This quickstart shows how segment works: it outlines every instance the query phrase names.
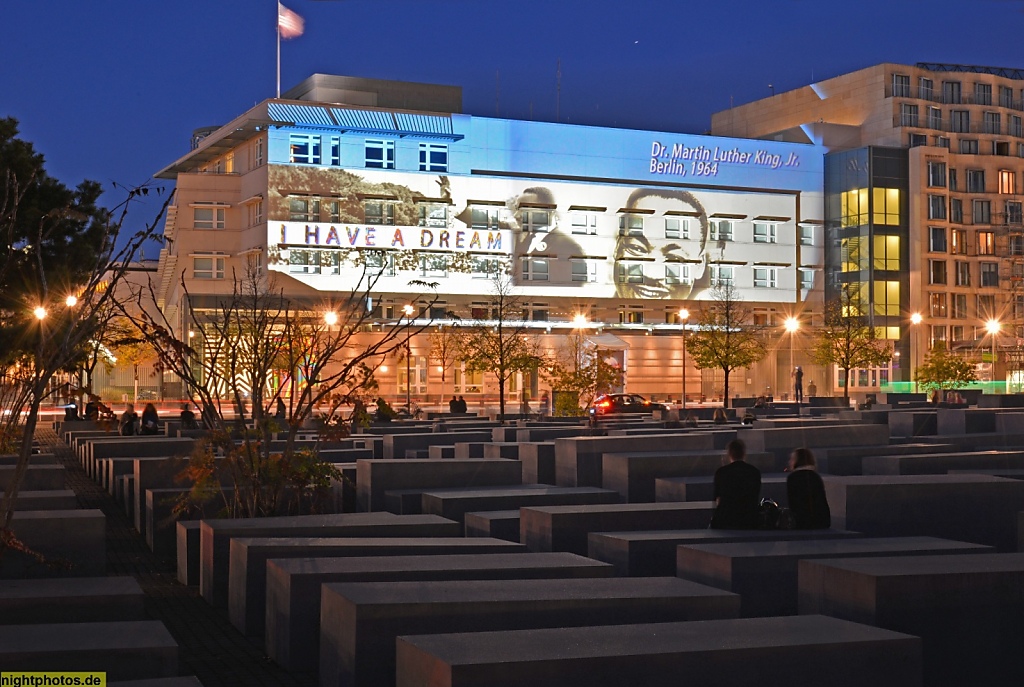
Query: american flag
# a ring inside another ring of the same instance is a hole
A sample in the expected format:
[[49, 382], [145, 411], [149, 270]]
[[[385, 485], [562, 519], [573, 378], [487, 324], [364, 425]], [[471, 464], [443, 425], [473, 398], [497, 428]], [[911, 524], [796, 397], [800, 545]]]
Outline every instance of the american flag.
[[278, 26], [280, 37], [284, 39], [296, 38], [302, 35], [304, 31], [304, 20], [298, 14], [279, 3]]

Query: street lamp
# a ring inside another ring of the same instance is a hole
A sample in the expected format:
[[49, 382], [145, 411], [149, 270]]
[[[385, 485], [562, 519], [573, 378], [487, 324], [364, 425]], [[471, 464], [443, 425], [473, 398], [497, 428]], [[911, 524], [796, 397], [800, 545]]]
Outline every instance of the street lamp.
[[324, 321], [329, 327], [337, 324], [338, 320], [338, 316], [336, 312], [332, 311], [329, 311], [324, 313], [323, 317]]
[[48, 313], [45, 307], [41, 306], [37, 306], [33, 311], [33, 313], [37, 320], [43, 321], [47, 317]]
[[572, 322], [575, 329], [581, 329], [585, 328], [588, 324], [588, 320], [587, 316], [581, 313], [577, 313], [573, 318]]
[[76, 306], [78, 302], [78, 298], [74, 295], [70, 295], [66, 297], [65, 303], [68, 307], [72, 307]]
[[795, 400], [795, 382], [796, 378], [794, 374], [794, 341], [795, 333], [799, 330], [800, 324], [798, 319], [791, 316], [784, 321], [785, 330], [790, 334], [790, 363], [789, 367], [793, 383], [791, 388]]
[[[407, 388], [406, 399], [406, 409], [411, 415], [411, 333], [407, 330], [406, 353], [406, 369], [407, 375], [406, 384]], [[415, 310], [413, 304], [406, 304], [403, 308], [403, 312], [407, 318], [411, 318]]]
[[913, 326], [913, 344], [911, 354], [911, 361], [910, 370], [915, 392], [919, 391], [919, 388], [915, 373], [915, 363], [918, 352], [918, 326], [922, 323], [923, 319], [920, 313], [915, 312], [910, 316], [910, 321]]
[[682, 406], [685, 411], [686, 408], [687, 397], [686, 386], [686, 323], [690, 315], [688, 309], [682, 308], [678, 314], [682, 324]]
[[993, 394], [995, 391], [996, 371], [997, 349], [997, 336], [1001, 330], [1001, 323], [995, 319], [989, 319], [986, 323], [985, 327], [987, 332], [992, 338], [992, 357], [991, 380], [993, 384]]

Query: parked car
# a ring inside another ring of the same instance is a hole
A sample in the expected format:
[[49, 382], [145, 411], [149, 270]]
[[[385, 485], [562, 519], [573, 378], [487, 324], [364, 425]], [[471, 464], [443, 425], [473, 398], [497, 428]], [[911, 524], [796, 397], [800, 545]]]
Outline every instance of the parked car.
[[656, 410], [668, 410], [666, 405], [650, 401], [637, 394], [605, 394], [596, 398], [587, 411], [592, 415], [651, 413]]

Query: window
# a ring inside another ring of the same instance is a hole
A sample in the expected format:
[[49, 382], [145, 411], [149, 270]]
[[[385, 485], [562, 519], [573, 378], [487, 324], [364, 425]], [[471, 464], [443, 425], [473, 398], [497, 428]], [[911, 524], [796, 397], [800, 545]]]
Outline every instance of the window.
[[321, 272], [321, 252], [317, 250], [310, 250], [290, 249], [288, 253], [289, 273], [318, 274]]
[[255, 168], [262, 166], [264, 163], [264, 143], [262, 137], [257, 137], [253, 143], [252, 154], [252, 167]]
[[548, 281], [549, 277], [549, 258], [538, 258], [522, 257], [522, 277], [524, 281]]
[[248, 214], [248, 221], [249, 227], [263, 223], [263, 199], [257, 199], [250, 203], [249, 203], [247, 208]]
[[966, 110], [952, 110], [950, 114], [950, 131], [956, 133], [970, 133], [970, 112]]
[[1015, 172], [1008, 170], [1000, 170], [998, 174], [998, 194], [1014, 194], [1016, 189]]
[[941, 162], [928, 162], [928, 185], [931, 187], [946, 187], [946, 164]]
[[934, 85], [933, 80], [921, 77], [918, 78], [918, 98], [922, 99], [931, 100], [934, 98]]
[[937, 342], [945, 342], [946, 338], [947, 327], [944, 325], [930, 325], [931, 337], [931, 341], [932, 347]]
[[635, 214], [625, 214], [619, 217], [619, 234], [623, 235], [642, 236], [644, 228], [644, 219], [643, 215]]
[[929, 227], [929, 239], [930, 237], [929, 248], [930, 252], [936, 252], [945, 253], [947, 250], [946, 229], [943, 227]]
[[[946, 136], [935, 136], [935, 145], [942, 148], [949, 149], [950, 147], [950, 138]], [[941, 128], [941, 120], [939, 120], [937, 124], [937, 128]]]
[[619, 283], [643, 283], [644, 280], [643, 263], [629, 263], [619, 262], [616, 266], [616, 278]]
[[976, 200], [978, 199], [972, 201], [972, 217], [974, 224], [991, 224], [991, 202], [987, 200]]
[[521, 229], [525, 232], [547, 232], [550, 228], [551, 213], [547, 210], [521, 209], [519, 213], [519, 218]]
[[430, 254], [421, 256], [421, 275], [425, 277], [448, 277], [448, 259], [446, 255]]
[[918, 116], [919, 112], [917, 104], [908, 104], [904, 103], [900, 105], [900, 125], [914, 127], [918, 126]]
[[1013, 300], [1013, 318], [1016, 320], [1024, 319], [1024, 295], [1017, 295]]
[[946, 197], [941, 195], [929, 195], [929, 204], [928, 219], [946, 219]]
[[549, 322], [549, 305], [545, 303], [533, 303], [523, 308], [523, 316], [524, 320]]
[[225, 275], [225, 258], [212, 256], [210, 257], [193, 257], [193, 277], [196, 279], [223, 279]]
[[430, 172], [448, 172], [448, 146], [443, 144], [419, 143], [419, 170]]
[[899, 225], [899, 217], [900, 193], [899, 189], [885, 188], [879, 188], [877, 187], [873, 189], [873, 223], [884, 225]]
[[713, 241], [733, 241], [733, 223], [728, 220], [710, 220], [710, 239]]
[[1009, 142], [1003, 141], [992, 141], [992, 154], [998, 156], [1009, 156], [1010, 152]]
[[987, 319], [995, 316], [996, 312], [995, 307], [995, 296], [991, 294], [977, 295], [977, 317], [980, 319]]
[[665, 284], [677, 285], [685, 283], [691, 283], [690, 268], [689, 264], [675, 263], [665, 263]]
[[963, 223], [963, 204], [961, 199], [957, 198], [950, 198], [950, 221], [954, 223]]
[[476, 229], [492, 230], [499, 228], [499, 218], [504, 209], [496, 206], [476, 206], [471, 208], [471, 214], [470, 222], [471, 228]]
[[951, 253], [955, 255], [967, 255], [968, 251], [967, 244], [967, 231], [960, 229], [953, 229], [951, 232]]
[[940, 108], [934, 107], [927, 107], [927, 124], [928, 128], [942, 130], [942, 112]]
[[947, 104], [959, 104], [961, 101], [961, 83], [958, 81], [944, 81], [942, 84], [942, 88], [943, 102]]
[[961, 325], [955, 325], [950, 327], [951, 337], [951, 342], [960, 342], [965, 340], [964, 335], [965, 327]]
[[644, 323], [644, 312], [641, 306], [631, 306], [620, 309], [619, 313], [619, 323], [640, 324]]
[[873, 263], [874, 269], [879, 270], [900, 271], [900, 237], [895, 235], [875, 235], [873, 238], [873, 244], [874, 256]]
[[418, 226], [423, 227], [435, 227], [446, 228], [448, 225], [448, 205], [441, 203], [417, 203], [418, 217]]
[[814, 235], [813, 226], [805, 225], [799, 225], [799, 241], [800, 245], [813, 246], [814, 244]]
[[775, 288], [777, 285], [777, 268], [771, 267], [755, 267], [753, 271], [754, 273], [754, 288]]
[[927, 135], [919, 133], [910, 133], [908, 137], [909, 143], [909, 147], [914, 148], [912, 147], [926, 146], [928, 139]]
[[847, 191], [841, 193], [841, 210], [842, 226], [847, 227], [860, 226], [868, 223], [868, 189], [856, 189]]
[[955, 261], [955, 282], [956, 286], [963, 286], [968, 287], [971, 285], [970, 272], [970, 263], [965, 261]]
[[476, 394], [482, 393], [484, 384], [483, 370], [466, 370], [464, 364], [456, 367], [454, 371], [454, 393]]
[[[1024, 256], [1024, 236], [1016, 235], [1008, 236], [1008, 245], [1009, 255], [1015, 257]], [[1015, 273], [1015, 277], [1020, 276]]]
[[777, 243], [777, 225], [773, 224], [758, 223], [754, 223], [753, 228], [753, 239], [755, 243]]
[[967, 172], [967, 191], [970, 193], [985, 193], [985, 170], [969, 170]]
[[389, 169], [395, 169], [395, 142], [390, 140], [384, 140], [368, 139], [365, 141], [364, 156], [364, 163], [366, 168]]
[[979, 142], [975, 139], [965, 139], [961, 138], [959, 142], [961, 154], [978, 154], [979, 150]]
[[570, 260], [571, 264], [571, 278], [573, 282], [587, 282], [592, 283], [597, 281], [597, 262], [578, 259]]
[[480, 256], [471, 256], [471, 270], [472, 278], [478, 279], [487, 278], [491, 278], [495, 275], [501, 274], [503, 270], [503, 261], [499, 258]]
[[977, 231], [978, 255], [994, 255], [995, 251], [995, 236], [993, 232], [985, 231]]
[[947, 295], [944, 293], [930, 293], [929, 296], [930, 316], [934, 318], [945, 318], [947, 315]]
[[726, 285], [733, 283], [734, 271], [733, 266], [721, 265], [710, 265], [710, 281], [712, 286]]
[[929, 260], [929, 284], [942, 285], [947, 283], [946, 260]]
[[1009, 115], [1008, 134], [1016, 137], [1020, 137], [1024, 136], [1024, 129], [1022, 129], [1022, 120], [1021, 116], [1015, 115]]
[[289, 134], [290, 154], [290, 162], [297, 164], [320, 164], [322, 160], [321, 147], [321, 137], [318, 135], [304, 134]]
[[193, 227], [198, 230], [207, 229], [211, 230], [214, 229], [220, 230], [225, 228], [225, 214], [226, 208], [222, 206], [206, 205], [197, 205], [193, 206]]
[[1006, 224], [1018, 225], [1022, 223], [1022, 203], [1019, 201], [1006, 201], [1005, 208]]
[[874, 314], [885, 316], [898, 316], [900, 312], [899, 297], [900, 289], [898, 281], [875, 281], [873, 284], [874, 307], [873, 305]]
[[393, 226], [395, 223], [395, 206], [393, 202], [380, 200], [368, 200], [364, 202], [364, 221], [368, 224]]
[[374, 276], [395, 276], [395, 263], [393, 254], [383, 251], [363, 251], [361, 253], [367, 273]]
[[289, 221], [306, 222], [320, 222], [320, 199], [315, 197], [291, 196], [289, 199]]
[[949, 188], [952, 191], [958, 191], [958, 176], [956, 168], [950, 168], [948, 172]]
[[689, 223], [688, 219], [673, 217], [665, 217], [665, 238], [686, 239], [690, 239]]
[[597, 235], [597, 213], [591, 212], [574, 211], [570, 213], [571, 230], [572, 234]]
[[999, 106], [1009, 108], [1013, 106], [1013, 92], [1012, 88], [1004, 86], [999, 86]]
[[967, 319], [967, 294], [953, 294], [952, 301], [952, 317], [955, 319]]
[[990, 84], [978, 83], [974, 84], [975, 95], [974, 99], [976, 104], [985, 105], [992, 105], [992, 87]]
[[980, 287], [999, 287], [998, 263], [992, 262], [982, 262], [980, 265]]
[[814, 270], [810, 269], [799, 269], [800, 287], [802, 289], [812, 289], [814, 282]]
[[340, 137], [336, 136], [331, 136], [329, 139], [329, 164], [333, 166], [340, 166], [341, 162], [341, 154]]
[[984, 112], [983, 117], [983, 130], [985, 133], [996, 134], [1000, 133], [1001, 123], [1001, 117], [999, 112]]
[[892, 74], [893, 83], [893, 97], [911, 97], [910, 80], [910, 76], [903, 74]]
[[1020, 157], [1024, 157], [1024, 143], [1018, 143], [1017, 146], [1017, 156]]

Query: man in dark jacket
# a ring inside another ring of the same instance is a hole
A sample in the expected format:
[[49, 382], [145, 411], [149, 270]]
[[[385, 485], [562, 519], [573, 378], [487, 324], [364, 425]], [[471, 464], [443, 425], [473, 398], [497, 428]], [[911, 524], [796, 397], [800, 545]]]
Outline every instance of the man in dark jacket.
[[761, 476], [759, 469], [745, 461], [745, 443], [739, 439], [729, 442], [726, 448], [728, 463], [717, 470], [714, 477], [714, 496], [715, 508], [710, 527], [717, 529], [758, 529], [760, 504]]

